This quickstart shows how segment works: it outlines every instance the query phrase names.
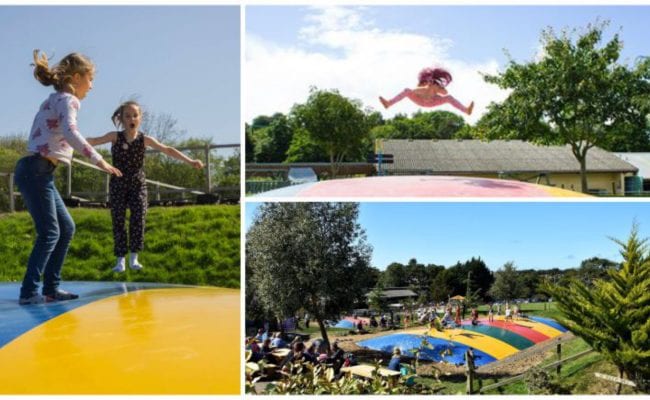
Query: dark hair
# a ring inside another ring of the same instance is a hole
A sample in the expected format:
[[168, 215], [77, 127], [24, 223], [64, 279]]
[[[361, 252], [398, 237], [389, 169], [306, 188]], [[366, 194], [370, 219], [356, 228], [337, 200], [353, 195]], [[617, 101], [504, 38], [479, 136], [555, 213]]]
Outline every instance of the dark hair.
[[39, 82], [45, 86], [53, 85], [56, 90], [75, 94], [75, 90], [70, 82], [73, 76], [77, 73], [84, 75], [88, 73], [94, 73], [95, 67], [91, 60], [82, 54], [76, 53], [69, 54], [62, 59], [54, 67], [49, 67], [49, 61], [45, 53], [37, 49], [33, 53], [34, 76]]
[[423, 68], [418, 75], [418, 84], [421, 85], [431, 84], [435, 84], [441, 87], [446, 87], [452, 80], [452, 75], [446, 70], [442, 68]]
[[[111, 120], [117, 129], [124, 124], [122, 124], [123, 112], [124, 108], [130, 106], [134, 106], [141, 110], [141, 107], [136, 101], [131, 100], [124, 102], [114, 111], [111, 117]], [[257, 332], [262, 331], [263, 333], [263, 328], [260, 328]]]

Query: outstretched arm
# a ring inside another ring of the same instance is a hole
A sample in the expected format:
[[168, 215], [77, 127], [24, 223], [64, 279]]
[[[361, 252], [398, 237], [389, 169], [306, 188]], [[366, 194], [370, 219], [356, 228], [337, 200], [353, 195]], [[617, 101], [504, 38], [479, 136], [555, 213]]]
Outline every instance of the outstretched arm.
[[145, 145], [152, 148], [160, 151], [166, 155], [185, 162], [197, 169], [203, 168], [203, 164], [201, 160], [196, 159], [192, 159], [188, 157], [184, 154], [175, 148], [170, 146], [167, 146], [157, 141], [156, 139], [149, 136], [145, 136]]
[[105, 135], [97, 137], [91, 138], [86, 138], [86, 140], [90, 145], [95, 146], [96, 146], [115, 141], [117, 136], [116, 132], [111, 132], [105, 134]]

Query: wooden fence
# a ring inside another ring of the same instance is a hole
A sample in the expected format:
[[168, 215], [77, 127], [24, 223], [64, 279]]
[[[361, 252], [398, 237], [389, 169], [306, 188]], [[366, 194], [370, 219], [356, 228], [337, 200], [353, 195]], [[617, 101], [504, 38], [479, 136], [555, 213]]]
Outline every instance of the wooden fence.
[[[161, 201], [161, 194], [176, 193], [180, 193], [183, 200], [186, 194], [191, 194], [199, 196], [208, 196], [212, 191], [212, 172], [210, 166], [210, 153], [213, 149], [226, 148], [239, 148], [240, 144], [207, 144], [204, 146], [182, 147], [176, 148], [180, 151], [187, 150], [203, 150], [205, 157], [205, 185], [203, 191], [172, 185], [157, 181], [147, 179], [146, 182], [154, 187], [153, 198], [157, 201]], [[75, 158], [73, 158], [71, 164], [67, 168], [66, 181], [64, 197], [76, 201], [88, 201], [82, 196], [102, 196], [105, 202], [108, 202], [109, 184], [110, 175], [105, 174], [105, 190], [102, 192], [74, 192], [72, 189], [72, 164], [78, 164], [84, 167], [90, 168], [104, 172], [104, 171], [92, 164]], [[4, 173], [0, 172], [0, 177], [7, 178], [9, 207], [9, 212], [15, 212], [15, 198], [21, 194], [14, 189], [13, 180], [14, 173]], [[157, 150], [147, 150], [147, 153], [157, 153]], [[228, 187], [228, 192], [233, 191], [233, 188]]]
[[[523, 380], [526, 374], [522, 374], [511, 377], [490, 385], [482, 386], [482, 381], [475, 370], [472, 355], [466, 353], [466, 359], [472, 360], [466, 363], [467, 388], [466, 391], [467, 394], [480, 394]], [[589, 349], [584, 351], [562, 359], [561, 343], [558, 341], [556, 348], [556, 352], [558, 360], [547, 365], [540, 367], [543, 370], [555, 369], [557, 375], [559, 376], [561, 372], [561, 366], [565, 363], [593, 353], [594, 349]], [[479, 386], [478, 390], [474, 390], [474, 380], [478, 380]]]

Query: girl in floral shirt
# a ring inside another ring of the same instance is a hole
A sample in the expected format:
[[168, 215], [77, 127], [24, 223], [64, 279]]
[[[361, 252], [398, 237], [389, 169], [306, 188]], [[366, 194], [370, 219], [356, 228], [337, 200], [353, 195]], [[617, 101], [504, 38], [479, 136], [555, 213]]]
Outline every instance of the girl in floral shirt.
[[[55, 186], [53, 173], [59, 163], [71, 164], [73, 148], [88, 158], [99, 168], [110, 174], [121, 176], [121, 172], [106, 162], [87, 142], [80, 133], [77, 126], [77, 114], [80, 108], [80, 103], [92, 88], [95, 68], [92, 62], [86, 57], [77, 53], [72, 53], [63, 58], [57, 65], [49, 66], [47, 56], [36, 49], [33, 54], [34, 60], [34, 77], [45, 86], [54, 86], [55, 91], [41, 105], [34, 119], [27, 146], [29, 154], [18, 161], [15, 170], [15, 183], [21, 193], [23, 201], [34, 222], [37, 236], [28, 261], [27, 270], [22, 284], [19, 303], [25, 305], [43, 302], [76, 299], [78, 295], [59, 289], [61, 271], [75, 228], [74, 222], [67, 210], [60, 195]], [[37, 293], [42, 274], [43, 278], [42, 297]]]

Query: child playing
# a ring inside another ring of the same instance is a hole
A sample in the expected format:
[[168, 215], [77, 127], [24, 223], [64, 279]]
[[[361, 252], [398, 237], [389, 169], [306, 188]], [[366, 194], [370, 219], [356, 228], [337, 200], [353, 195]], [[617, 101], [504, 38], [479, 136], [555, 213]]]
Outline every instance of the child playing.
[[379, 99], [383, 106], [387, 108], [407, 97], [416, 104], [422, 107], [434, 107], [447, 103], [470, 116], [474, 107], [474, 101], [467, 108], [463, 105], [446, 91], [445, 87], [452, 81], [452, 77], [450, 73], [444, 69], [440, 68], [425, 68], [418, 74], [418, 87], [414, 89], [405, 89], [395, 97], [393, 99], [387, 100], [380, 96]]
[[120, 273], [125, 271], [125, 258], [127, 251], [127, 236], [125, 228], [126, 207], [130, 209], [129, 233], [128, 239], [130, 254], [130, 267], [134, 270], [140, 270], [144, 267], [137, 261], [138, 252], [143, 250], [145, 221], [145, 216], [148, 202], [147, 197], [146, 179], [144, 172], [144, 157], [146, 147], [150, 147], [179, 160], [184, 161], [198, 169], [203, 167], [203, 163], [199, 160], [191, 159], [176, 149], [160, 143], [156, 139], [138, 131], [142, 118], [141, 108], [137, 102], [127, 101], [116, 109], [111, 118], [116, 127], [123, 130], [110, 132], [100, 137], [87, 139], [92, 146], [112, 142], [111, 151], [113, 162], [124, 174], [122, 178], [111, 177], [109, 191], [114, 238], [114, 252], [118, 260], [112, 271]]
[[[54, 184], [54, 171], [59, 162], [70, 164], [74, 149], [88, 158], [98, 167], [112, 175], [121, 176], [121, 172], [107, 163], [88, 143], [79, 132], [77, 125], [77, 115], [81, 102], [92, 88], [95, 68], [92, 62], [82, 54], [72, 53], [66, 56], [56, 65], [49, 67], [47, 56], [34, 49], [34, 77], [45, 86], [53, 85], [55, 90], [41, 105], [34, 119], [27, 145], [29, 154], [17, 161], [14, 180], [20, 191], [25, 205], [35, 224], [36, 238], [27, 266], [20, 293], [19, 304], [24, 305], [46, 302], [76, 299], [78, 295], [59, 289], [62, 267], [76, 226]], [[38, 286], [43, 274], [43, 296], [38, 296]]]

